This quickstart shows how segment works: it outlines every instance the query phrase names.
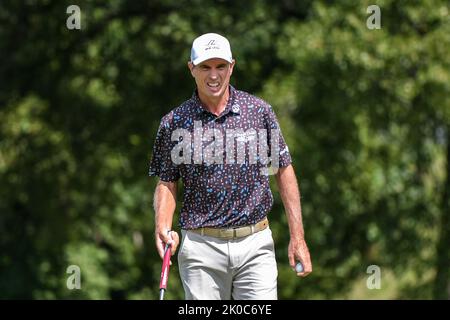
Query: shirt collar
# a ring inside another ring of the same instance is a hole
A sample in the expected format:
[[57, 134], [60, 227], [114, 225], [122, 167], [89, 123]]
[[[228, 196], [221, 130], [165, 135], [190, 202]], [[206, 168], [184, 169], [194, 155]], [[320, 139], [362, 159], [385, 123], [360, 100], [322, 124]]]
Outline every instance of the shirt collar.
[[[224, 110], [219, 116], [222, 116], [230, 112], [237, 114], [241, 113], [240, 112], [240, 107], [235, 103], [236, 97], [236, 89], [231, 85], [229, 85], [229, 93], [230, 93], [228, 102]], [[193, 106], [197, 114], [208, 113], [210, 113], [203, 105], [198, 95], [198, 93], [197, 89], [195, 89], [192, 96], [191, 100], [194, 102]]]

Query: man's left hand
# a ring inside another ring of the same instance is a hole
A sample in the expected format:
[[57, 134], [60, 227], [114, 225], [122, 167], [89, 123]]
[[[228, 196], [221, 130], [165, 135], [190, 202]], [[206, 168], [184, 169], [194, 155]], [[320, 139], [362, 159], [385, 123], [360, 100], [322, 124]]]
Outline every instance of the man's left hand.
[[297, 272], [297, 276], [305, 277], [312, 272], [312, 264], [308, 247], [304, 239], [300, 238], [296, 239], [291, 237], [288, 249], [288, 254], [290, 266], [295, 270], [295, 265], [296, 267], [297, 262], [301, 262], [303, 266], [303, 272]]

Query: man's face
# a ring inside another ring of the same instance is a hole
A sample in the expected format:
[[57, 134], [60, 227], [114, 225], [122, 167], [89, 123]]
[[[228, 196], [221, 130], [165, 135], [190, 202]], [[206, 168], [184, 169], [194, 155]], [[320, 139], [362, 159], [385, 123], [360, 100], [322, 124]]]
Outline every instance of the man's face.
[[188, 63], [191, 73], [195, 80], [199, 94], [211, 98], [220, 97], [224, 94], [228, 87], [230, 78], [232, 73], [235, 62], [230, 63], [225, 60], [218, 58], [214, 58], [205, 61], [195, 66], [190, 62]]

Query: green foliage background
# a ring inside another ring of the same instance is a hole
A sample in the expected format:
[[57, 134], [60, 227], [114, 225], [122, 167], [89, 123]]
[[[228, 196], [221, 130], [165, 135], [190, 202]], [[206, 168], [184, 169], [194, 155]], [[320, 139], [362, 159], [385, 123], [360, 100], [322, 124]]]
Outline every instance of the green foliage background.
[[[187, 1], [93, 1], [5, 0], [0, 2], [0, 299], [157, 299], [161, 262], [155, 250], [152, 199], [156, 181], [146, 174], [156, 131], [162, 116], [190, 96], [195, 87], [186, 67], [192, 40], [201, 33], [218, 32], [229, 37], [237, 64], [231, 81], [237, 88], [261, 96], [273, 105], [292, 153], [301, 189], [305, 230], [315, 270], [307, 279], [297, 279], [288, 265], [287, 248], [289, 238], [282, 204], [273, 181], [275, 204], [269, 216], [274, 235], [279, 267], [279, 298], [284, 299], [448, 299], [450, 295], [449, 145], [450, 141], [450, 31], [448, 2], [439, 0], [319, 1], [294, 0], [270, 1]], [[67, 7], [75, 3], [81, 8], [82, 30], [67, 30]], [[381, 266], [382, 289], [370, 291], [366, 286], [368, 265]], [[381, 30], [368, 30], [366, 8], [373, 3], [381, 7]], [[169, 280], [168, 300], [184, 298], [175, 262]], [[66, 268], [73, 263], [81, 268], [81, 290], [68, 290]]]

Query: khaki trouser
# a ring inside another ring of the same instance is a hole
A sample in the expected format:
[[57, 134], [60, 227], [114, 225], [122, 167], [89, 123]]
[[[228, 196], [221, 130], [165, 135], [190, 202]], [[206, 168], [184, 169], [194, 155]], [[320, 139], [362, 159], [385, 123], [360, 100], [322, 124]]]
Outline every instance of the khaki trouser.
[[278, 274], [275, 256], [274, 244], [270, 227], [248, 236], [231, 240], [227, 240], [198, 234], [191, 231], [182, 230], [182, 240], [178, 254], [178, 261], [181, 278], [185, 293], [185, 298], [189, 300], [205, 299], [214, 300], [228, 300], [232, 298], [236, 300], [246, 300], [259, 299], [264, 300], [277, 299], [277, 278]]

